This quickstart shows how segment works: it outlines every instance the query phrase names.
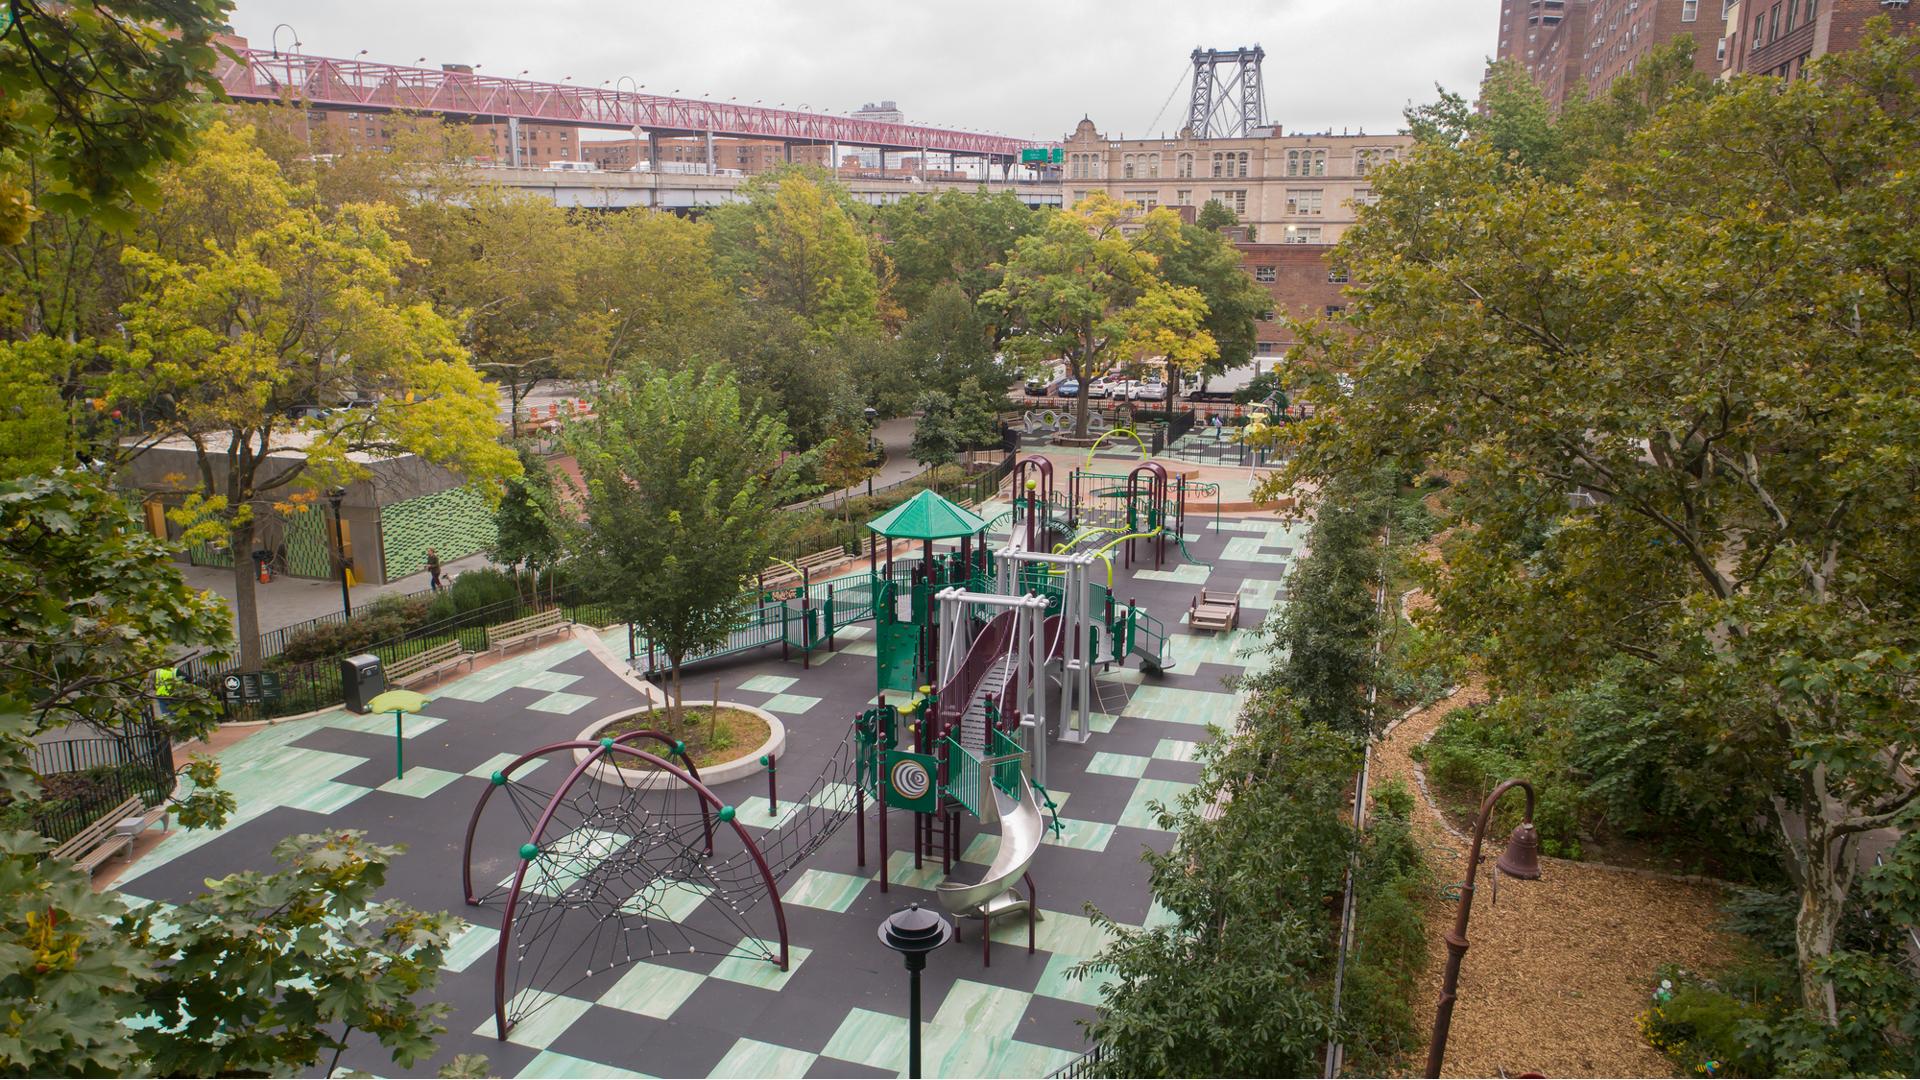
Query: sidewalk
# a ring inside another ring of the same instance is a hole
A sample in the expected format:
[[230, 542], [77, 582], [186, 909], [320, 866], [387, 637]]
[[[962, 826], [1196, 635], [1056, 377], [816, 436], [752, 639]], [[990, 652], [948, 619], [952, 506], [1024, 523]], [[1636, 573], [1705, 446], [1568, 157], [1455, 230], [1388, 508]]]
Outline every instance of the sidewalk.
[[[261, 634], [341, 611], [341, 588], [338, 581], [277, 576], [270, 584], [256, 584], [255, 592]], [[420, 593], [430, 588], [428, 576], [424, 571], [386, 584], [361, 583], [351, 588], [351, 600], [356, 611], [383, 595]], [[215, 592], [226, 600], [231, 612], [235, 590], [232, 569], [224, 567], [200, 567], [181, 564], [180, 568], [187, 583], [194, 588]], [[483, 553], [444, 564], [443, 582], [464, 571], [492, 565]]]
[[[886, 450], [887, 458], [872, 478], [871, 487], [875, 489], [909, 479], [923, 471], [922, 466], [911, 458], [910, 450], [917, 423], [916, 419], [910, 416], [881, 421], [874, 429], [879, 442]], [[869, 486], [866, 480], [838, 491], [827, 493], [805, 501], [789, 505], [787, 509], [803, 509], [836, 502], [845, 497], [864, 495]]]

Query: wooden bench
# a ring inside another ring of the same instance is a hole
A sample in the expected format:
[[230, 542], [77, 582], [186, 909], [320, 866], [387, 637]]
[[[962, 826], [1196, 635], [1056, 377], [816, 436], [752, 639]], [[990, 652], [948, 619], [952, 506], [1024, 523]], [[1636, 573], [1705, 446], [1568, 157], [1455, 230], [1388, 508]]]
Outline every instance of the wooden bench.
[[395, 661], [384, 669], [391, 685], [403, 687], [412, 682], [430, 679], [463, 663], [471, 669], [475, 656], [464, 649], [455, 639]]
[[784, 563], [777, 563], [763, 571], [759, 579], [763, 588], [799, 580], [803, 574], [809, 578], [817, 571], [840, 564], [849, 558], [843, 548], [834, 548], [802, 556], [791, 565]]
[[1237, 628], [1237, 618], [1240, 607], [1240, 601], [1237, 593], [1218, 592], [1202, 589], [1200, 593], [1190, 604], [1188, 623], [1191, 628], [1219, 631], [1229, 631]]
[[81, 871], [90, 874], [116, 854], [124, 855], [130, 851], [134, 840], [133, 834], [118, 832], [120, 822], [130, 816], [142, 814], [144, 801], [136, 796], [129, 798], [83, 829], [73, 837], [53, 849], [51, 858], [72, 862]]
[[524, 642], [537, 640], [543, 637], [568, 633], [572, 625], [557, 606], [525, 617], [486, 627], [486, 638], [489, 651], [504, 651]]

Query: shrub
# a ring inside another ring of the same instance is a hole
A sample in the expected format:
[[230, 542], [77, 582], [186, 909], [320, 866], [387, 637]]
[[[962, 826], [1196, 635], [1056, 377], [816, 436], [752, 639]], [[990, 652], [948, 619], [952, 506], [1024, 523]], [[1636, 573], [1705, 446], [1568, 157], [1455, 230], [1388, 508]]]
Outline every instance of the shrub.
[[1642, 1032], [1649, 1044], [1665, 1053], [1690, 1073], [1708, 1073], [1707, 1062], [1718, 1063], [1711, 1071], [1721, 1075], [1756, 1077], [1777, 1075], [1771, 1055], [1763, 1044], [1750, 1043], [1741, 1032], [1751, 1022], [1763, 1022], [1767, 1016], [1765, 1009], [1742, 1002], [1717, 989], [1698, 984], [1684, 984], [1672, 989], [1670, 999], [1655, 1004], [1639, 1018]]
[[429, 618], [430, 602], [425, 597], [380, 597], [356, 612], [350, 620], [319, 624], [291, 637], [276, 659], [283, 664], [293, 664], [353, 654], [377, 643], [391, 640], [402, 636]]

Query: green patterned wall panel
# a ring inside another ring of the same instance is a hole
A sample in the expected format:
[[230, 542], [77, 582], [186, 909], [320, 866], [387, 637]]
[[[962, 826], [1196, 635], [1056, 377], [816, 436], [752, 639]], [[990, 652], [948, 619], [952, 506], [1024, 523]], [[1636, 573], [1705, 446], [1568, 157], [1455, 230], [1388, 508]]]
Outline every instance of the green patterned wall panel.
[[294, 576], [325, 579], [332, 576], [333, 571], [328, 533], [331, 526], [331, 517], [324, 511], [316, 508], [288, 516], [285, 525], [285, 543], [287, 550], [288, 572]]
[[480, 552], [494, 544], [497, 535], [492, 512], [483, 498], [469, 488], [458, 487], [383, 507], [381, 511], [386, 575], [389, 580], [424, 571], [426, 548], [435, 547], [442, 564]]

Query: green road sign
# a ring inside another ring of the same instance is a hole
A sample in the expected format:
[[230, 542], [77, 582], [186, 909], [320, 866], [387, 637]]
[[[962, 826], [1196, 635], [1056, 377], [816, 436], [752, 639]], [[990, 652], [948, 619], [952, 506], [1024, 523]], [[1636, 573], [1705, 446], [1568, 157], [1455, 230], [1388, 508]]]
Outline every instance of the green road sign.
[[886, 801], [889, 806], [921, 813], [935, 812], [938, 800], [937, 782], [938, 759], [932, 756], [904, 751], [890, 751], [885, 754]]

